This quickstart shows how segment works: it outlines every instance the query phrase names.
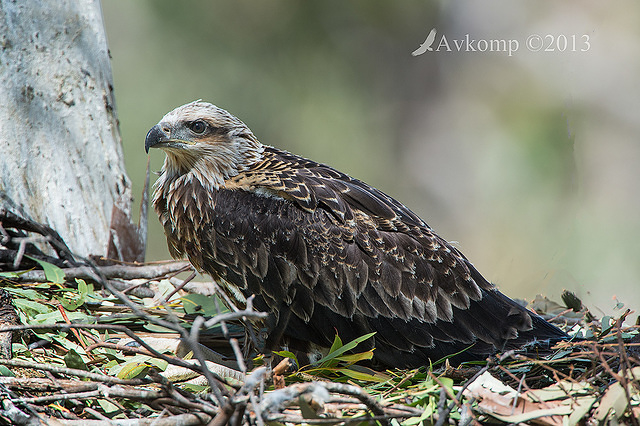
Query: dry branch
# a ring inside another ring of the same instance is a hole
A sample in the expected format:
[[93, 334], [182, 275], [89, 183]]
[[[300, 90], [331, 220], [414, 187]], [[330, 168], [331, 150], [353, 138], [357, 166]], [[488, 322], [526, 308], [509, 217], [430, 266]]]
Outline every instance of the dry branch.
[[0, 365], [6, 365], [11, 366], [51, 372], [61, 374], [89, 379], [98, 382], [113, 384], [141, 385], [150, 383], [150, 380], [138, 379], [134, 379], [126, 380], [111, 376], [103, 375], [82, 370], [48, 364], [9, 359], [0, 359]]
[[[175, 261], [166, 263], [131, 265], [126, 265], [122, 264], [105, 266], [96, 266], [92, 268], [85, 266], [64, 269], [65, 277], [69, 281], [77, 278], [88, 280], [94, 279], [96, 271], [106, 279], [112, 279], [117, 278], [126, 280], [141, 279], [158, 279], [171, 274], [191, 269], [191, 265], [187, 262], [183, 261]], [[47, 280], [43, 270], [32, 270], [19, 275], [15, 280], [21, 282], [42, 282]]]

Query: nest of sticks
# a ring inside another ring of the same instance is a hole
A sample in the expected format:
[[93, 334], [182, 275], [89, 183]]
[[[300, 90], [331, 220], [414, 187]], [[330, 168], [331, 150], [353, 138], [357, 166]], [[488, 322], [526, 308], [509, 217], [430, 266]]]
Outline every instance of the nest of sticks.
[[514, 352], [499, 354], [484, 362], [452, 367], [444, 360], [416, 370], [374, 371], [358, 364], [370, 354], [358, 351], [357, 342], [335, 342], [331, 353], [316, 365], [300, 366], [286, 353], [279, 353], [280, 363], [250, 351], [260, 339], [260, 322], [267, 314], [254, 310], [250, 302], [242, 309], [220, 300], [215, 282], [193, 282], [196, 275], [188, 262], [127, 263], [79, 257], [73, 253], [54, 229], [0, 208], [0, 424], [156, 425], [289, 424], [435, 424], [528, 423], [550, 425], [614, 422], [637, 425], [640, 414], [640, 337], [630, 312], [619, 305], [618, 316], [595, 317], [574, 295], [566, 291], [561, 305], [539, 297], [532, 304], [533, 309], [578, 339], [558, 344], [552, 356], [536, 360]]

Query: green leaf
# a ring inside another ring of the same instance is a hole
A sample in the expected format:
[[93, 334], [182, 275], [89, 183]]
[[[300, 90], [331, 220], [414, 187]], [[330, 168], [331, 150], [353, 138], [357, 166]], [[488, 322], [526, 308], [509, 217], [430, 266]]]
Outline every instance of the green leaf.
[[89, 288], [85, 281], [81, 279], [76, 278], [75, 280], [77, 285], [77, 288], [79, 293], [82, 297], [86, 297], [87, 296], [89, 292]]
[[453, 379], [446, 377], [440, 377], [439, 379], [443, 386], [448, 390], [450, 394], [454, 394], [453, 387], [454, 383]]
[[203, 393], [210, 388], [208, 387], [210, 386], [192, 384], [188, 383], [182, 383], [180, 387], [185, 390], [196, 394]]
[[[127, 363], [124, 365], [123, 369], [132, 369], [137, 366], [145, 366], [147, 367], [154, 366], [160, 370], [164, 371], [168, 365], [168, 362], [163, 360], [152, 357], [145, 355], [139, 354], [134, 356], [127, 359]], [[117, 374], [130, 374], [121, 372]], [[135, 373], [139, 375], [139, 372]]]
[[89, 292], [89, 287], [84, 280], [76, 279], [76, 282], [79, 288], [75, 289], [66, 288], [59, 290], [62, 294], [62, 296], [56, 298], [63, 306], [66, 310], [70, 311], [74, 311], [85, 303]]
[[39, 314], [44, 314], [52, 311], [54, 309], [49, 306], [34, 301], [23, 299], [19, 299], [14, 299], [14, 304], [17, 308], [31, 316]]
[[52, 264], [30, 256], [26, 255], [25, 256], [38, 263], [43, 269], [46, 279], [51, 282], [58, 284], [63, 284], [65, 276], [64, 271], [60, 268]]
[[118, 378], [123, 379], [132, 379], [140, 377], [144, 377], [149, 368], [149, 365], [145, 363], [130, 362], [125, 365], [119, 372], [117, 375]]
[[117, 359], [113, 359], [111, 360], [105, 364], [104, 364], [103, 368], [108, 370], [115, 366], [119, 364], [121, 362]]
[[85, 298], [81, 296], [79, 297], [75, 294], [71, 293], [70, 296], [73, 298], [63, 296], [61, 297], [56, 297], [56, 298], [64, 308], [68, 311], [75, 311], [79, 307], [83, 305], [85, 301]]
[[615, 320], [613, 320], [611, 316], [604, 316], [601, 321], [601, 331], [599, 337], [600, 338], [602, 338], [608, 334], [611, 330], [615, 324]]
[[550, 359], [551, 360], [557, 360], [565, 358], [568, 354], [569, 355], [573, 353], [573, 350], [569, 349], [567, 350], [561, 350], [554, 354]]
[[149, 358], [148, 363], [154, 366], [161, 371], [165, 371], [168, 365], [168, 362], [164, 360], [155, 358]]
[[20, 275], [15, 272], [0, 272], [0, 278], [7, 278], [14, 279], [20, 277], [18, 276]]
[[212, 317], [221, 313], [217, 306], [222, 306], [216, 303], [216, 296], [207, 296], [195, 293], [179, 298], [182, 300], [185, 313], [202, 315], [208, 317]]
[[289, 351], [283, 351], [275, 351], [274, 353], [284, 358], [289, 358], [293, 360], [299, 368], [300, 364], [299, 365], [298, 360], [295, 354]]
[[348, 368], [337, 369], [337, 371], [349, 377], [357, 380], [375, 382], [382, 383], [388, 381], [389, 379], [388, 377], [373, 375], [375, 374], [369, 374], [364, 372], [358, 371]]
[[0, 365], [0, 374], [1, 376], [10, 377], [15, 377], [11, 370], [4, 365]]
[[120, 411], [120, 408], [115, 405], [107, 400], [101, 399], [97, 399], [98, 404], [99, 404], [105, 413], [106, 415], [111, 416], [116, 413]]
[[64, 357], [65, 365], [70, 368], [73, 368], [88, 371], [88, 369], [82, 358], [75, 350], [71, 349]]
[[14, 357], [19, 354], [29, 354], [30, 352], [28, 348], [24, 344], [20, 343], [13, 343], [12, 346], [12, 351], [14, 355]]
[[[338, 349], [331, 352], [316, 363], [316, 364], [321, 365], [343, 354], [343, 353], [355, 348], [358, 344], [370, 338], [376, 334], [375, 332], [370, 333], [355, 339], [348, 343], [342, 346]], [[332, 349], [336, 342], [334, 339], [334, 344], [332, 347]], [[339, 339], [337, 335], [335, 339]]]
[[149, 323], [145, 324], [144, 323], [144, 328], [149, 331], [156, 333], [173, 333], [176, 331], [174, 330], [154, 324]]
[[[51, 312], [36, 315], [33, 319], [33, 323], [49, 324], [53, 324], [57, 322], [63, 322], [65, 321], [60, 311], [56, 310]], [[81, 312], [68, 312], [67, 315], [68, 319], [72, 322], [77, 320], [81, 321], [85, 323], [94, 323], [94, 318]]]
[[47, 298], [35, 290], [31, 289], [23, 288], [10, 288], [6, 289], [13, 295], [32, 300], [41, 299], [45, 299]]
[[336, 360], [345, 362], [351, 364], [353, 364], [362, 360], [369, 360], [373, 358], [373, 349], [365, 352], [353, 354], [342, 355], [335, 358]]
[[331, 347], [329, 351], [329, 353], [332, 353], [336, 351], [342, 347], [343, 345], [342, 341], [338, 334], [336, 333], [334, 340]]

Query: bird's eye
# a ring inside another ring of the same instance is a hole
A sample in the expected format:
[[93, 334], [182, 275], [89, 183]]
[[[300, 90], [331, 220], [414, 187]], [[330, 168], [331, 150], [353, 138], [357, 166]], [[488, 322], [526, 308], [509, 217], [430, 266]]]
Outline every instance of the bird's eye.
[[207, 126], [206, 125], [202, 120], [199, 120], [192, 122], [189, 127], [193, 132], [197, 134], [201, 134], [205, 131]]

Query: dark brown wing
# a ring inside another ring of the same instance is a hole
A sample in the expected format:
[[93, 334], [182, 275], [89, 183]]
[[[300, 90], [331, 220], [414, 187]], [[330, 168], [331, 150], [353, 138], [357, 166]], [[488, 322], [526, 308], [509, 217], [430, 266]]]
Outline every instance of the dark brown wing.
[[206, 212], [192, 238], [198, 242], [180, 247], [198, 267], [239, 287], [246, 296], [256, 294], [256, 307], [273, 313], [273, 327], [290, 347], [305, 350], [309, 343], [329, 347], [336, 332], [346, 341], [374, 331], [375, 358], [380, 364], [398, 367], [419, 366], [474, 345], [459, 360], [483, 358], [499, 349], [518, 346], [536, 338], [559, 337], [563, 333], [504, 296], [482, 277], [460, 252], [434, 233], [422, 220], [399, 202], [362, 182], [351, 178], [331, 168], [269, 147], [263, 162], [228, 183], [228, 187], [210, 196], [215, 208]]

